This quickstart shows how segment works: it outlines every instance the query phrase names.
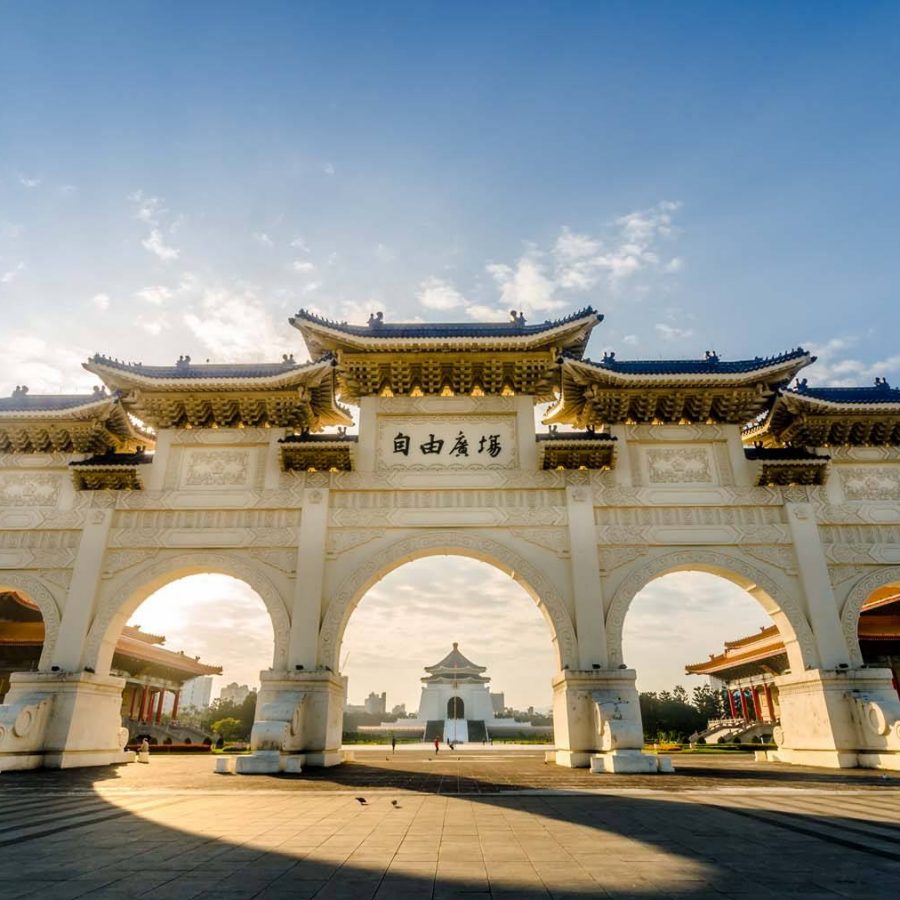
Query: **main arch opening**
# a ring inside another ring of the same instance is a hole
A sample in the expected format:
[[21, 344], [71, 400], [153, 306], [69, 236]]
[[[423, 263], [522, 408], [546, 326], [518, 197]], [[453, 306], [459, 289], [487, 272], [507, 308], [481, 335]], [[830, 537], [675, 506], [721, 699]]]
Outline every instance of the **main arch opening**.
[[38, 671], [46, 660], [45, 647], [46, 623], [40, 606], [24, 591], [0, 585], [0, 704], [10, 689], [10, 681], [13, 673]]
[[367, 589], [347, 622], [340, 651], [340, 671], [349, 679], [343, 738], [348, 743], [385, 741], [474, 743], [526, 741], [533, 744], [552, 743], [552, 678], [560, 667], [552, 636], [553, 632], [530, 592], [493, 564], [461, 556], [432, 555], [400, 564]]
[[625, 664], [636, 670], [645, 738], [648, 742], [746, 747], [772, 744], [781, 715], [776, 678], [804, 665], [804, 655], [813, 652], [804, 632], [798, 635], [795, 624], [806, 624], [795, 612], [786, 610], [769, 590], [744, 575], [700, 564], [695, 567], [664, 568], [632, 597], [622, 634], [622, 652]]
[[132, 745], [147, 739], [149, 743], [183, 750], [227, 743], [248, 743], [254, 718], [260, 671], [272, 666], [274, 638], [271, 618], [261, 597], [246, 582], [226, 574], [204, 573], [176, 577], [142, 599], [132, 600], [117, 618], [128, 618], [125, 624], [112, 623], [107, 641], [115, 640], [109, 665], [109, 672], [126, 680], [122, 698], [121, 715]]

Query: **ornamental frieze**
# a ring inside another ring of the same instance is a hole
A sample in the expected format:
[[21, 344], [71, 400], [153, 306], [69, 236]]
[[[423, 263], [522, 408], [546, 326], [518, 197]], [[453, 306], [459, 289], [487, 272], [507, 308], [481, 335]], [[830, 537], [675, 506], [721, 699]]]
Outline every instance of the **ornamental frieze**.
[[650, 484], [712, 483], [714, 481], [710, 453], [706, 447], [689, 447], [687, 448], [658, 448], [645, 450], [648, 480]]
[[597, 525], [667, 525], [690, 526], [721, 525], [781, 525], [787, 522], [781, 507], [665, 507], [661, 508], [643, 507], [595, 507], [595, 521]]
[[846, 466], [837, 469], [844, 495], [847, 500], [900, 500], [900, 466]]
[[55, 473], [34, 473], [27, 475], [16, 473], [0, 473], [0, 507], [55, 507], [59, 501], [64, 475]]

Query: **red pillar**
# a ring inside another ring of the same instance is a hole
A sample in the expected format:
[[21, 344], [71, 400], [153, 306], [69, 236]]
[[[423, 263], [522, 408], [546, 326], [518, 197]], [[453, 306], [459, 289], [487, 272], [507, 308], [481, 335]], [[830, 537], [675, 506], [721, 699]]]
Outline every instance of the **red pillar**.
[[165, 690], [161, 689], [159, 692], [159, 696], [155, 718], [156, 723], [159, 724], [161, 720], [164, 698], [165, 694]]
[[174, 699], [172, 712], [171, 717], [172, 721], [177, 721], [178, 710], [179, 706], [180, 696], [180, 691], [176, 691], [174, 694]]
[[762, 716], [761, 705], [759, 700], [758, 687], [755, 686], [751, 688], [754, 708], [755, 716], [757, 721], [762, 721]]
[[744, 689], [740, 687], [740, 700], [741, 706], [742, 716], [745, 720], [749, 721], [750, 719], [746, 695]]
[[732, 720], [733, 719], [737, 718], [737, 715], [734, 697], [734, 693], [733, 689], [729, 688], [727, 692], [728, 694], [728, 699], [731, 716]]
[[771, 687], [771, 684], [765, 684], [765, 693], [769, 716], [769, 721], [774, 722], [776, 718], [774, 709], [774, 705]]
[[142, 689], [139, 713], [139, 721], [143, 722], [146, 720], [149, 695], [149, 689], [145, 684]]
[[137, 687], [133, 685], [131, 689], [131, 696], [129, 710], [129, 719], [134, 721], [135, 715], [135, 711], [136, 703], [138, 696], [138, 692]]

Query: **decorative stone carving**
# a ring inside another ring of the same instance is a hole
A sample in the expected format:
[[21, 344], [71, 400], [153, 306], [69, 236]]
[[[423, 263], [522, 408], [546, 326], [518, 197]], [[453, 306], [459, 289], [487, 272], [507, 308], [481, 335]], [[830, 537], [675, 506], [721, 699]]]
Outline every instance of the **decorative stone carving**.
[[420, 536], [400, 540], [376, 552], [345, 579], [331, 599], [324, 615], [319, 638], [319, 661], [338, 672], [338, 655], [343, 634], [353, 610], [369, 588], [398, 564], [436, 552], [454, 553], [481, 559], [517, 576], [536, 598], [553, 630], [561, 668], [577, 666], [577, 643], [574, 627], [564, 601], [549, 581], [537, 568], [504, 545], [481, 534], [464, 534], [452, 531], [442, 532], [430, 531]]
[[758, 546], [746, 544], [742, 546], [742, 551], [759, 560], [782, 570], [788, 575], [793, 576], [797, 574], [797, 563], [796, 556], [792, 549], [788, 547]]
[[606, 547], [598, 548], [598, 558], [601, 571], [608, 573], [623, 565], [636, 559], [646, 556], [647, 551], [645, 547], [624, 547], [612, 548]]
[[365, 544], [382, 536], [383, 532], [378, 529], [350, 529], [346, 530], [331, 531], [327, 536], [325, 548], [328, 558], [334, 558], [348, 551]]
[[793, 635], [807, 665], [814, 665], [817, 658], [816, 646], [811, 628], [793, 591], [786, 585], [777, 583], [763, 571], [751, 565], [738, 553], [734, 555], [712, 550], [693, 549], [668, 553], [656, 554], [642, 565], [636, 566], [622, 581], [612, 596], [606, 618], [606, 624], [609, 659], [612, 667], [622, 664], [622, 637], [625, 617], [635, 595], [652, 580], [670, 572], [692, 570], [713, 572], [727, 578], [734, 574], [736, 582], [755, 586], [762, 590], [782, 612], [794, 631]]
[[249, 480], [249, 451], [232, 449], [219, 449], [204, 451], [191, 451], [186, 454], [184, 475], [182, 482], [185, 487], [238, 487], [246, 485]]
[[31, 473], [27, 475], [16, 473], [14, 474], [0, 474], [0, 507], [53, 507], [58, 504], [63, 476], [55, 473]]
[[841, 615], [841, 623], [852, 665], [857, 666], [864, 664], [859, 645], [858, 634], [859, 618], [864, 604], [875, 590], [895, 583], [900, 585], [900, 565], [881, 568], [870, 572], [858, 581], [851, 589], [844, 603]]
[[646, 450], [648, 476], [650, 484], [705, 483], [713, 483], [709, 451], [704, 447], [685, 447], [683, 448], [654, 448]]
[[837, 469], [845, 498], [849, 500], [900, 500], [900, 467], [870, 466], [842, 466]]
[[570, 544], [567, 530], [563, 528], [513, 528], [508, 532], [513, 535], [552, 552], [560, 557], [567, 557], [570, 551]]

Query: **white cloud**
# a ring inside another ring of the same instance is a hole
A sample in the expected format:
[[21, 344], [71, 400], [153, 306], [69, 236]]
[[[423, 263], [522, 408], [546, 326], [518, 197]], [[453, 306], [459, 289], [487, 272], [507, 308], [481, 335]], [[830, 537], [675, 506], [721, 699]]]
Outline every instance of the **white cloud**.
[[0, 284], [9, 284], [25, 269], [25, 265], [23, 261], [20, 261], [12, 268], [0, 274]]
[[110, 298], [108, 294], [104, 293], [97, 293], [92, 297], [91, 302], [98, 310], [104, 311], [110, 308]]
[[536, 254], [525, 254], [512, 266], [501, 264], [489, 264], [486, 269], [500, 289], [500, 304], [508, 309], [522, 310], [526, 313], [562, 308], [566, 305], [564, 300], [555, 299], [557, 285], [548, 275], [546, 269]]
[[147, 238], [141, 241], [143, 247], [154, 254], [163, 261], [167, 262], [179, 258], [180, 252], [178, 249], [166, 244], [162, 235], [159, 229], [153, 228]]
[[81, 364], [89, 355], [88, 351], [67, 339], [58, 343], [21, 331], [4, 334], [3, 365], [0, 369], [0, 393], [9, 394], [16, 384], [25, 384], [34, 393], [53, 393], [88, 391], [97, 380], [82, 368]]
[[624, 336], [622, 340], [624, 344], [633, 346], [639, 344], [639, 339], [637, 335], [633, 334], [629, 334]]
[[64, 196], [71, 197], [78, 193], [78, 189], [77, 186], [70, 184], [66, 184], [60, 187], [60, 193]]
[[449, 283], [439, 278], [431, 277], [421, 282], [417, 296], [421, 305], [430, 309], [445, 311], [458, 308], [465, 305], [467, 301], [459, 291]]
[[139, 314], [135, 320], [137, 325], [152, 336], [158, 336], [165, 330], [169, 329], [171, 325], [165, 314], [160, 314], [154, 317], [149, 318]]
[[326, 162], [323, 166], [323, 171], [326, 175], [333, 176], [335, 173], [335, 168], [334, 164], [330, 162]]
[[164, 207], [161, 198], [145, 194], [141, 189], [129, 195], [128, 199], [135, 205], [135, 218], [149, 227], [148, 236], [141, 241], [143, 247], [164, 262], [169, 262], [179, 258], [180, 250], [166, 241], [165, 233], [174, 234], [182, 224], [184, 217], [178, 216], [167, 225], [169, 210]]
[[173, 295], [172, 289], [162, 285], [153, 285], [142, 289], [136, 292], [135, 296], [144, 301], [153, 305], [161, 306], [167, 302]]
[[289, 246], [299, 249], [302, 252], [309, 253], [310, 249], [308, 245], [301, 236], [297, 236], [290, 242]]
[[885, 377], [900, 372], [900, 354], [894, 354], [871, 363], [864, 362], [849, 355], [861, 340], [857, 336], [849, 335], [830, 339], [822, 344], [812, 342], [803, 344], [817, 359], [815, 365], [804, 371], [800, 377], [808, 378], [810, 383], [844, 387], [870, 385], [876, 377]]
[[39, 186], [42, 180], [38, 177], [29, 177], [19, 173], [18, 179], [20, 184], [25, 187], [30, 189]]
[[547, 251], [531, 245], [513, 264], [492, 262], [485, 268], [500, 290], [499, 306], [506, 312], [512, 307], [528, 314], [566, 308], [574, 303], [574, 295], [600, 287], [615, 295], [623, 293], [627, 284], [632, 298], [639, 299], [648, 292], [646, 278], [659, 273], [674, 274], [685, 265], [680, 257], [673, 257], [663, 264], [661, 260], [661, 244], [674, 236], [673, 215], [680, 204], [664, 200], [652, 208], [633, 212], [617, 218], [602, 235], [581, 234], [565, 226]]
[[270, 247], [274, 246], [274, 240], [265, 232], [254, 232], [252, 235], [253, 239], [262, 246]]
[[502, 322], [509, 321], [510, 316], [508, 311], [501, 308], [477, 304], [469, 304], [465, 310], [466, 314], [471, 318], [477, 321], [481, 321]]
[[658, 323], [654, 326], [658, 336], [665, 341], [677, 341], [686, 339], [691, 337], [694, 333], [692, 329], [684, 329], [668, 325], [664, 323]]
[[308, 274], [315, 271], [316, 267], [312, 262], [305, 260], [294, 260], [291, 264], [291, 269], [295, 272], [301, 274]]
[[301, 343], [288, 325], [278, 329], [272, 315], [260, 298], [256, 288], [245, 284], [224, 285], [204, 283], [194, 276], [187, 275], [179, 286], [177, 296], [181, 305], [190, 309], [183, 317], [183, 322], [217, 361], [254, 361], [262, 359], [278, 359], [283, 354], [302, 353]]

